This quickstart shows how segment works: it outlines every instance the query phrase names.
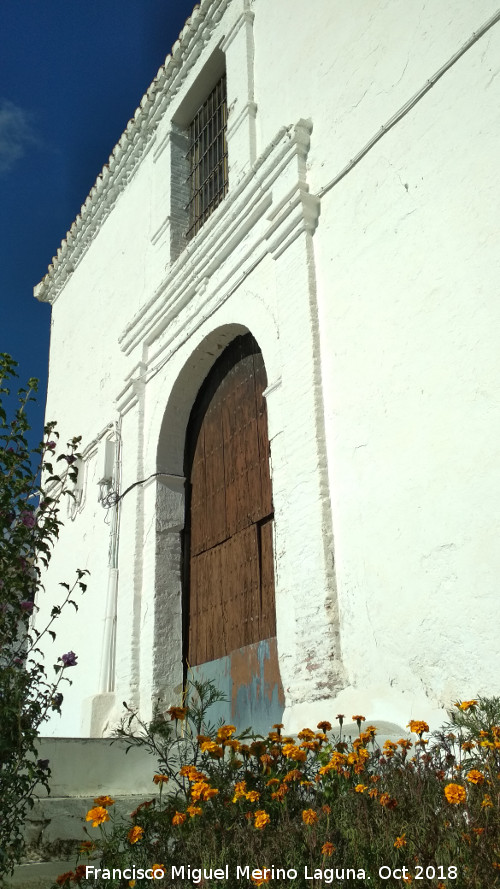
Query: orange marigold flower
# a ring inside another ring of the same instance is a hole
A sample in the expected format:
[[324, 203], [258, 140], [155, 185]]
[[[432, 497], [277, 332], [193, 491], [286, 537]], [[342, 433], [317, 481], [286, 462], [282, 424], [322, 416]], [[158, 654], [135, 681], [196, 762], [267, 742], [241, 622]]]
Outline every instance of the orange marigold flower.
[[298, 734], [299, 739], [304, 740], [312, 740], [315, 736], [315, 734], [311, 729], [307, 728], [303, 728]]
[[251, 802], [256, 802], [258, 801], [260, 797], [260, 793], [258, 791], [252, 790], [248, 791], [245, 795], [246, 799]]
[[[246, 784], [245, 780], [235, 783], [234, 792], [233, 803], [237, 802], [241, 798], [245, 798], [247, 791]], [[278, 779], [273, 779], [276, 780]]]
[[97, 827], [101, 824], [110, 820], [109, 814], [105, 808], [101, 806], [97, 806], [89, 810], [86, 815], [86, 821], [92, 821], [92, 827]]
[[218, 729], [217, 734], [217, 740], [221, 741], [229, 739], [236, 731], [236, 727], [232, 725], [223, 725]]
[[136, 885], [136, 881], [134, 880], [130, 880], [128, 884], [128, 887], [129, 885], [130, 889], [134, 889], [134, 888]]
[[172, 823], [174, 826], [178, 826], [183, 824], [186, 820], [186, 813], [176, 811], [176, 812], [172, 819]]
[[187, 708], [175, 706], [171, 706], [167, 711], [170, 716], [171, 720], [178, 720], [182, 721], [185, 719], [187, 712]]
[[312, 809], [306, 809], [302, 811], [302, 819], [305, 824], [310, 825], [317, 823], [318, 819], [318, 814]]
[[286, 784], [281, 784], [277, 790], [271, 794], [272, 799], [277, 799], [282, 802], [284, 797], [288, 792], [288, 788]]
[[284, 724], [280, 723], [281, 724], [273, 724], [272, 728], [277, 729], [278, 731], [284, 728]]
[[413, 746], [412, 742], [408, 739], [400, 738], [397, 743], [400, 745], [403, 750], [409, 750]]
[[211, 740], [209, 741], [204, 741], [201, 745], [201, 750], [203, 753], [216, 754], [222, 750], [216, 742]]
[[153, 798], [152, 800], [146, 801], [138, 805], [136, 808], [130, 815], [131, 818], [135, 818], [135, 817], [140, 810], [150, 807], [155, 801]]
[[301, 780], [303, 776], [299, 769], [293, 769], [286, 774], [283, 778], [283, 783], [288, 782], [287, 783], [292, 781]]
[[322, 732], [326, 732], [331, 731], [332, 727], [331, 723], [327, 721], [322, 721], [317, 724], [317, 728], [321, 730]]
[[481, 804], [482, 808], [486, 808], [494, 806], [493, 805], [492, 800], [490, 794], [485, 794]]
[[379, 802], [382, 806], [386, 807], [389, 803], [391, 799], [390, 795], [385, 792], [380, 795]]
[[424, 732], [428, 732], [429, 728], [428, 724], [424, 721], [420, 720], [410, 720], [408, 727], [410, 731], [420, 735]]
[[360, 783], [355, 786], [355, 792], [360, 793], [362, 793], [369, 788], [366, 787], [368, 786], [361, 783]]
[[240, 749], [240, 742], [236, 739], [226, 739], [228, 740], [223, 741], [224, 746], [228, 747], [237, 753]]
[[378, 792], [376, 788], [374, 787], [375, 788], [371, 788], [368, 794], [370, 798], [375, 799], [377, 798], [378, 794]]
[[82, 841], [79, 848], [79, 852], [80, 854], [92, 851], [95, 847], [94, 843], [90, 841]]
[[465, 751], [469, 751], [474, 748], [475, 744], [475, 742], [471, 741], [464, 741], [461, 746], [461, 749]]
[[331, 856], [335, 850], [335, 849], [334, 845], [330, 842], [325, 842], [322, 847], [321, 852], [323, 856]]
[[59, 886], [63, 886], [68, 885], [72, 880], [74, 874], [71, 870], [70, 872], [66, 872], [60, 875], [56, 878], [56, 882]]
[[457, 805], [463, 802], [466, 798], [466, 791], [464, 787], [460, 785], [453, 783], [449, 783], [444, 789], [445, 796], [448, 802], [452, 804]]
[[458, 702], [454, 705], [458, 708], [463, 711], [466, 711], [473, 707], [474, 707], [478, 704], [477, 700], [470, 700], [468, 701]]
[[154, 863], [151, 867], [153, 874], [153, 880], [162, 879], [165, 875], [165, 865], [161, 863]]
[[254, 825], [256, 829], [260, 830], [265, 829], [266, 825], [270, 823], [270, 817], [268, 813], [264, 810], [257, 810], [254, 814]]
[[107, 795], [103, 795], [105, 796], [100, 796], [94, 799], [95, 806], [109, 807], [115, 803], [114, 799]]
[[406, 832], [401, 835], [396, 837], [394, 844], [393, 844], [395, 848], [400, 848], [404, 847], [407, 843], [406, 838]]
[[477, 835], [481, 835], [484, 833], [485, 829], [486, 828], [475, 827], [477, 828], [473, 828], [473, 832]]
[[485, 777], [481, 771], [473, 769], [467, 773], [466, 778], [469, 782], [477, 785], [484, 783]]
[[162, 785], [168, 782], [169, 781], [169, 777], [165, 775], [161, 774], [155, 774], [153, 778], [153, 782], [157, 785]]
[[365, 717], [361, 715], [353, 715], [351, 718], [354, 723], [355, 721], [358, 725], [358, 728], [361, 722], [365, 721]]
[[80, 882], [86, 875], [86, 868], [87, 866], [82, 864], [77, 866], [74, 873], [73, 878], [73, 882]]
[[194, 817], [197, 815], [201, 815], [203, 811], [201, 807], [199, 806], [189, 805], [186, 810], [190, 817]]
[[271, 778], [266, 782], [266, 786], [270, 786], [281, 783], [280, 782], [279, 779], [275, 778]]
[[127, 836], [128, 840], [130, 844], [135, 844], [140, 840], [144, 833], [144, 829], [136, 824], [128, 831]]

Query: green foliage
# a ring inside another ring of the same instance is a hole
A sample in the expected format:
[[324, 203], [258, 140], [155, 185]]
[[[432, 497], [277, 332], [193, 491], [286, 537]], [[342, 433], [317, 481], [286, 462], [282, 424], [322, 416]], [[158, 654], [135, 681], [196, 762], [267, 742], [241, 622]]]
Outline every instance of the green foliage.
[[26, 388], [19, 389], [17, 410], [9, 421], [4, 405], [4, 396], [10, 396], [9, 384], [15, 376], [16, 363], [7, 354], [0, 354], [0, 801], [0, 878], [10, 872], [24, 852], [23, 823], [28, 808], [33, 806], [37, 786], [41, 785], [48, 790], [49, 762], [38, 759], [37, 743], [40, 727], [52, 711], [60, 711], [62, 700], [61, 683], [69, 681], [65, 671], [76, 662], [73, 652], [59, 657], [54, 680], [47, 676], [41, 645], [49, 639], [55, 640], [54, 622], [68, 603], [78, 608], [73, 593], [85, 591], [84, 571], [78, 571], [76, 580], [71, 586], [64, 584], [66, 595], [62, 604], [54, 607], [46, 625], [38, 628], [33, 625], [33, 615], [37, 610], [36, 599], [43, 594], [42, 567], [48, 565], [61, 523], [59, 513], [62, 497], [70, 494], [77, 477], [76, 462], [79, 439], [73, 439], [58, 459], [64, 467], [59, 473], [54, 470], [57, 434], [54, 422], [45, 426], [43, 443], [31, 454], [26, 437], [29, 427], [26, 407], [35, 399], [37, 381], [30, 378]]
[[[182, 705], [157, 714], [148, 727], [130, 709], [117, 734], [130, 745], [144, 747], [157, 758], [159, 767], [153, 780], [159, 792], [138, 806], [128, 820], [117, 816], [110, 797], [97, 798], [87, 816], [87, 835], [76, 870], [60, 876], [58, 885], [94, 886], [97, 878], [85, 879], [85, 865], [103, 868], [100, 878], [109, 887], [146, 886], [182, 886], [200, 883], [205, 887], [259, 885], [316, 889], [327, 884], [380, 887], [388, 885], [480, 889], [497, 885], [500, 868], [500, 701], [483, 699], [456, 704], [447, 727], [429, 737], [426, 722], [412, 721], [409, 726], [414, 735], [378, 745], [374, 726], [362, 727], [365, 717], [351, 717], [358, 722], [359, 737], [347, 738], [334, 733], [326, 721], [313, 730], [305, 728], [293, 739], [282, 735], [282, 726], [274, 726], [266, 738], [237, 736], [235, 726], [210, 726], [207, 720], [208, 702], [218, 695], [211, 684], [194, 684]], [[139, 873], [155, 867], [164, 871], [164, 878], [144, 879]], [[209, 870], [228, 866], [228, 879], [218, 880]], [[247, 876], [237, 871], [248, 866]]]

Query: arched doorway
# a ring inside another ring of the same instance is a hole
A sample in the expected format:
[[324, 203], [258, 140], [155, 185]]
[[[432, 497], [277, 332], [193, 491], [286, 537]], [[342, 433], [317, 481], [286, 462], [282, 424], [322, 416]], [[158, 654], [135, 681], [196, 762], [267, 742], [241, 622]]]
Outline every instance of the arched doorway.
[[277, 659], [273, 546], [273, 512], [266, 405], [263, 394], [267, 381], [262, 355], [254, 338], [248, 334], [236, 338], [222, 353], [202, 385], [192, 410], [187, 430], [185, 458], [186, 496], [186, 520], [184, 540], [184, 609], [183, 613], [184, 661], [192, 675], [212, 679], [230, 698], [231, 710], [221, 714], [243, 728], [251, 724], [255, 731], [268, 731], [273, 722], [279, 721], [283, 708], [283, 696]]

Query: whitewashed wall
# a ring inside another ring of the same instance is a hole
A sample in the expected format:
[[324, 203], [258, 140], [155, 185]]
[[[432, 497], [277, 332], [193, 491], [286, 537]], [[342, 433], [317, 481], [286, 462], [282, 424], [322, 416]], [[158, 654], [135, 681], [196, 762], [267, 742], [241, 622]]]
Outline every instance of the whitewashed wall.
[[[278, 645], [289, 729], [348, 710], [404, 726], [411, 716], [436, 721], [456, 697], [499, 693], [497, 577], [500, 404], [498, 395], [499, 281], [497, 160], [500, 146], [500, 22], [487, 31], [333, 188], [328, 184], [495, 12], [494, 2], [456, 5], [449, 0], [342, 4], [328, 0], [310, 0], [306, 16], [300, 0], [204, 0], [126, 135], [51, 272], [36, 292], [54, 304], [47, 417], [59, 419], [64, 437], [82, 433], [86, 459], [82, 503], [68, 519], [48, 575], [48, 595], [79, 566], [93, 572], [79, 613], [60, 620], [56, 655], [72, 648], [80, 657], [62, 715], [49, 723], [50, 734], [75, 736], [101, 733], [119, 717], [122, 700], [138, 705], [146, 716], [156, 696], [173, 703], [181, 682], [180, 533], [184, 522], [182, 468], [185, 428], [196, 393], [221, 348], [239, 333], [250, 330], [261, 346], [268, 375], [268, 410], [274, 499]], [[175, 259], [175, 129], [216, 48], [224, 50], [228, 82], [230, 183], [228, 196], [188, 248]], [[119, 490], [161, 472], [128, 492], [120, 507], [115, 688], [106, 685], [107, 614], [112, 606], [108, 552], [113, 534], [112, 513], [97, 503], [104, 439], [120, 439]]]

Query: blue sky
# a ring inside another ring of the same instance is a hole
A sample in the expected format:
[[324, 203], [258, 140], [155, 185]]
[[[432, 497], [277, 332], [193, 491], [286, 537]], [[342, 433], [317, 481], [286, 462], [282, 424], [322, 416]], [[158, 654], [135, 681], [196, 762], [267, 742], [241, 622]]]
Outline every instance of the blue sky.
[[0, 352], [9, 352], [20, 364], [19, 372], [22, 382], [32, 375], [41, 379], [38, 406], [32, 415], [34, 438], [41, 438], [49, 352], [50, 307], [33, 299], [33, 287], [41, 280], [63, 237], [71, 225], [99, 173], [194, 6], [194, 0], [1, 0], [0, 25]]

